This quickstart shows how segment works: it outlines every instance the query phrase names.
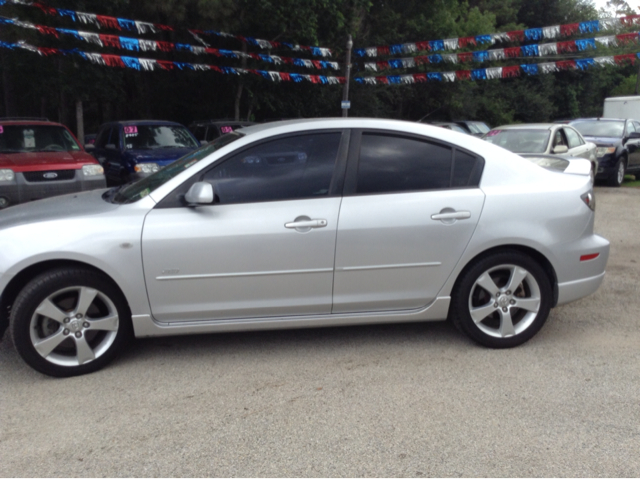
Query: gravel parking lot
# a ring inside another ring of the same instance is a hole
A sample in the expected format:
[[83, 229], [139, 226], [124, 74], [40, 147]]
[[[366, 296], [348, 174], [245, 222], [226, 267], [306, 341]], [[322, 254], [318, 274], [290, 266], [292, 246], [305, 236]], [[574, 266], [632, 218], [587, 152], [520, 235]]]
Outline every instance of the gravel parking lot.
[[7, 335], [0, 344], [0, 476], [555, 476], [640, 476], [640, 259], [640, 188], [598, 188], [596, 230], [613, 243], [607, 276], [599, 292], [583, 300], [553, 310], [545, 327], [532, 341], [516, 349], [495, 351], [473, 345], [447, 323], [410, 324], [216, 335], [138, 340], [112, 365], [97, 373], [72, 379], [53, 379], [36, 373], [20, 361]]

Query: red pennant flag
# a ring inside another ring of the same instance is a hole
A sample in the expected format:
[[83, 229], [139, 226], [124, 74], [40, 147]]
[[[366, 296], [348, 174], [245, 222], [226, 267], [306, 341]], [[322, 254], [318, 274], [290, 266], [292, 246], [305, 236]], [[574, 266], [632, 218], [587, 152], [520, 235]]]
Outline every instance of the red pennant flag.
[[521, 47], [510, 47], [504, 49], [505, 55], [506, 57], [511, 58], [516, 58], [520, 56], [521, 56]]
[[106, 65], [113, 67], [116, 67], [125, 68], [126, 65], [124, 63], [121, 57], [116, 55], [102, 54], [101, 55], [105, 61]]
[[384, 84], [389, 84], [389, 81], [387, 77], [381, 76], [383, 77], [376, 77], [377, 83]]
[[418, 51], [426, 51], [430, 49], [430, 45], [428, 41], [421, 41], [423, 42], [418, 42], [416, 43], [416, 47]]
[[419, 73], [413, 75], [415, 83], [426, 83], [427, 81], [427, 77], [426, 73]]
[[282, 80], [285, 81], [291, 81], [290, 74], [285, 72], [280, 72], [279, 74]]
[[515, 66], [511, 66], [503, 67], [502, 70], [502, 78], [507, 78], [516, 77], [520, 76], [521, 72], [521, 70], [520, 66], [516, 65]]
[[616, 64], [621, 65], [623, 65], [629, 63], [633, 64], [635, 62], [635, 58], [636, 58], [635, 54], [625, 54], [623, 55], [618, 55], [614, 56], [614, 60]]
[[40, 25], [36, 25], [36, 27], [40, 33], [44, 34], [53, 35], [57, 38], [59, 38], [59, 34], [57, 30], [54, 28], [46, 26]]
[[557, 49], [558, 53], [576, 52], [577, 50], [577, 46], [575, 41], [567, 41], [565, 42], [558, 42], [557, 45]]
[[102, 26], [106, 28], [116, 29], [117, 30], [121, 30], [120, 26], [118, 22], [117, 18], [108, 16], [97, 15], [96, 18], [100, 24]]
[[628, 25], [633, 25], [636, 21], [636, 20], [640, 19], [640, 15], [628, 15], [630, 16], [621, 17], [620, 19], [623, 24]]
[[165, 70], [172, 70], [175, 68], [175, 64], [173, 62], [169, 61], [161, 60], [157, 60], [157, 63]]
[[[214, 55], [218, 57], [219, 57], [223, 56], [220, 54], [218, 49], [208, 47], [206, 48], [205, 49], [206, 53]], [[253, 57], [253, 54], [252, 55]]]
[[429, 57], [427, 56], [415, 56], [414, 59], [415, 63], [417, 66], [430, 63]]
[[387, 46], [379, 46], [381, 47], [377, 47], [378, 52], [378, 56], [380, 56], [389, 55], [390, 53], [389, 47]]
[[458, 80], [469, 80], [471, 77], [471, 71], [469, 70], [460, 70], [455, 72]]
[[175, 44], [169, 42], [161, 41], [157, 41], [158, 48], [162, 51], [167, 52], [169, 52], [175, 50]]
[[507, 32], [507, 35], [511, 41], [515, 41], [520, 42], [524, 41], [525, 37], [523, 29], [519, 31], [515, 31]]
[[101, 41], [102, 41], [105, 46], [117, 48], [121, 48], [120, 37], [112, 35], [110, 35], [100, 34], [99, 36]]
[[472, 61], [473, 59], [473, 53], [471, 52], [464, 52], [462, 53], [458, 53], [458, 58], [460, 62], [465, 62]]
[[574, 69], [576, 68], [576, 64], [574, 60], [563, 60], [565, 61], [560, 61], [556, 62], [556, 66], [557, 66], [559, 70], [565, 70]]
[[572, 23], [574, 24], [570, 24], [562, 25], [560, 27], [560, 32], [562, 36], [570, 36], [574, 35], [579, 32], [580, 27], [579, 23]]
[[467, 37], [463, 38], [458, 38], [458, 43], [460, 48], [465, 48], [469, 46], [475, 46], [477, 45], [475, 37]]
[[57, 9], [50, 7], [46, 6], [39, 2], [34, 2], [32, 5], [40, 9], [47, 14], [52, 15], [57, 15]]
[[60, 52], [58, 49], [45, 47], [39, 47], [38, 49], [39, 53], [45, 56], [60, 54]]
[[384, 70], [390, 67], [387, 61], [379, 61], [375, 63], [377, 64], [377, 65], [380, 70]]
[[616, 35], [616, 39], [625, 44], [632, 42], [634, 42], [638, 40], [638, 33], [628, 33], [626, 34], [622, 34]]

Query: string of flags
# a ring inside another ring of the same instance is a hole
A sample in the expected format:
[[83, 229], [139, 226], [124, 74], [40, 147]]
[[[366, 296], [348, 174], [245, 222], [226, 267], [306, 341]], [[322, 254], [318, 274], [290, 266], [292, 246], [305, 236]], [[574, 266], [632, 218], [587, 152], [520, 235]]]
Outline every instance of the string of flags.
[[375, 62], [368, 62], [364, 64], [366, 70], [375, 72], [388, 69], [405, 69], [427, 64], [451, 63], [455, 64], [473, 61], [477, 62], [494, 61], [523, 57], [539, 57], [569, 53], [582, 52], [592, 49], [596, 49], [598, 44], [609, 47], [615, 47], [621, 44], [636, 42], [640, 39], [640, 32], [622, 34], [552, 43], [540, 44], [535, 44], [498, 49], [469, 52], [445, 54], [435, 54], [396, 59], [383, 60]]
[[43, 56], [58, 55], [77, 55], [90, 62], [97, 65], [121, 68], [128, 68], [140, 71], [154, 71], [158, 70], [171, 71], [214, 71], [222, 74], [235, 75], [253, 74], [278, 83], [282, 81], [299, 83], [305, 81], [315, 84], [331, 85], [342, 84], [346, 81], [344, 77], [302, 74], [227, 67], [221, 67], [213, 65], [150, 59], [126, 56], [84, 52], [76, 49], [72, 50], [67, 50], [34, 46], [22, 41], [11, 43], [0, 41], [0, 48], [26, 50]]
[[431, 82], [452, 82], [464, 80], [478, 81], [485, 80], [512, 78], [524, 75], [529, 76], [554, 73], [569, 70], [586, 70], [593, 67], [616, 66], [625, 66], [633, 63], [640, 58], [640, 53], [633, 53], [621, 55], [590, 58], [531, 64], [524, 64], [512, 66], [443, 72], [418, 73], [401, 75], [381, 76], [355, 77], [355, 81], [360, 84], [373, 85], [408, 84]]
[[[7, 5], [17, 5], [38, 8], [49, 15], [69, 18], [73, 21], [95, 26], [99, 29], [104, 28], [120, 31], [125, 30], [141, 34], [156, 33], [166, 31], [177, 31], [174, 27], [166, 25], [114, 17], [50, 7], [39, 1], [15, 0], [0, 0], [0, 6]], [[286, 48], [298, 52], [306, 52], [324, 58], [331, 57], [332, 51], [327, 48], [312, 46], [305, 46], [284, 42], [276, 42], [211, 30], [189, 30], [197, 39], [199, 34], [211, 35], [226, 38], [231, 38], [263, 49], [271, 49]]]
[[195, 45], [152, 40], [86, 32], [62, 28], [57, 28], [35, 24], [5, 17], [0, 17], [0, 24], [9, 25], [38, 31], [43, 34], [52, 35], [58, 38], [62, 35], [68, 35], [85, 42], [95, 44], [101, 47], [110, 47], [132, 51], [161, 51], [165, 52], [180, 51], [186, 51], [197, 55], [210, 54], [219, 57], [237, 59], [244, 58], [256, 60], [278, 65], [284, 64], [308, 68], [340, 70], [339, 63], [322, 60], [314, 60], [253, 53], [246, 53], [238, 51], [219, 49]]
[[578, 34], [585, 34], [622, 28], [640, 23], [640, 15], [630, 15], [622, 17], [611, 18], [568, 24], [514, 31], [440, 40], [423, 41], [390, 45], [361, 48], [354, 50], [354, 54], [359, 57], [374, 57], [416, 53], [425, 51], [436, 52], [446, 50], [450, 51], [483, 45], [493, 45], [497, 43], [502, 43], [549, 40], [572, 36]]

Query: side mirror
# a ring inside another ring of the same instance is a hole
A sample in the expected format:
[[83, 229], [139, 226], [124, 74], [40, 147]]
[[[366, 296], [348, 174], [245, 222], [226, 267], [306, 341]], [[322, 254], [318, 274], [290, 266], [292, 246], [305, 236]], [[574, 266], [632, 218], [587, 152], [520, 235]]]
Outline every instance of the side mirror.
[[185, 195], [185, 200], [189, 206], [195, 206], [199, 205], [212, 204], [214, 200], [214, 188], [210, 183], [201, 181], [193, 184]]
[[95, 145], [93, 144], [85, 144], [84, 147], [87, 152], [90, 152], [95, 150]]
[[115, 144], [107, 144], [106, 146], [105, 144], [105, 149], [110, 150], [117, 150], [117, 148]]
[[639, 139], [640, 137], [640, 132], [636, 132], [631, 132], [628, 137], [630, 139]]
[[567, 153], [569, 149], [568, 148], [566, 145], [558, 145], [554, 147], [552, 151], [555, 154], [560, 154]]
[[209, 142], [205, 140], [201, 140], [200, 142], [201, 146], [207, 145]]

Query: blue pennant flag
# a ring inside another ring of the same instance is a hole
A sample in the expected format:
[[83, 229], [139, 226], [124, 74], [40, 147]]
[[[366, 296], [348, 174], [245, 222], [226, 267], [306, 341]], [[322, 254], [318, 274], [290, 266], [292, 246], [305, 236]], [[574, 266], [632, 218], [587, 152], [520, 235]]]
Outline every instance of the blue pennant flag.
[[522, 64], [520, 66], [527, 75], [536, 75], [539, 73], [538, 68], [538, 64]]
[[303, 81], [304, 79], [303, 75], [299, 74], [292, 73], [291, 72], [290, 77], [294, 82], [299, 83]]
[[236, 54], [232, 51], [228, 50], [219, 50], [219, 54], [220, 53], [226, 58], [238, 58]]
[[427, 73], [427, 79], [430, 81], [442, 81], [442, 74], [439, 72], [429, 72], [431, 73]]
[[[354, 54], [360, 57], [364, 57], [366, 54], [366, 49], [357, 49], [353, 52], [356, 53]], [[361, 79], [360, 83], [364, 82]]]
[[324, 84], [328, 84], [329, 82], [326, 76], [320, 75], [318, 77], [321, 83]]
[[590, 58], [586, 59], [582, 59], [576, 60], [576, 64], [581, 70], [585, 70], [592, 66], [596, 64], [594, 59]]
[[259, 70], [257, 70], [259, 74], [265, 78], [266, 79], [270, 80], [271, 78], [271, 77], [267, 71]]
[[577, 47], [579, 51], [584, 51], [588, 49], [595, 49], [597, 48], [596, 43], [594, 38], [589, 38], [591, 39], [580, 39], [575, 41]]
[[322, 53], [320, 48], [318, 47], [311, 47], [311, 51], [313, 56], [322, 56]]
[[303, 60], [299, 58], [295, 58], [293, 59], [293, 63], [295, 66], [299, 66], [304, 67], [305, 65]]
[[357, 82], [355, 83], [363, 84], [365, 83], [364, 78], [360, 77], [356, 77], [353, 79]]
[[443, 58], [442, 55], [438, 54], [428, 55], [429, 61], [431, 63], [441, 63], [443, 62]]
[[486, 69], [476, 69], [471, 71], [471, 79], [475, 81], [478, 80], [486, 80], [487, 78], [486, 73]]
[[393, 54], [401, 54], [402, 52], [402, 46], [401, 44], [397, 44], [395, 45], [391, 45], [390, 48], [390, 53]]
[[266, 55], [260, 54], [259, 56], [263, 62], [273, 63], [273, 59], [270, 55]]
[[220, 67], [222, 71], [226, 74], [233, 74], [237, 75], [239, 73], [234, 68], [228, 67]]
[[58, 32], [72, 36], [79, 40], [84, 41], [85, 39], [80, 35], [78, 31], [74, 30], [59, 28], [54, 29]]
[[117, 18], [118, 23], [120, 27], [126, 30], [133, 31], [137, 31], [137, 27], [135, 22], [131, 20], [119, 18]]
[[444, 50], [444, 41], [442, 40], [435, 40], [433, 41], [429, 41], [430, 49], [430, 50], [435, 51], [440, 51]]
[[390, 67], [396, 69], [403, 68], [403, 65], [402, 60], [396, 59], [391, 59], [393, 60], [389, 60], [388, 63]]
[[[6, 18], [4, 18], [0, 17], [0, 24], [14, 24], [14, 21], [10, 19]], [[0, 3], [0, 6], [4, 4], [2, 3]]]
[[523, 56], [539, 56], [539, 50], [538, 45], [534, 44], [535, 45], [526, 45], [521, 47], [521, 52]]
[[401, 78], [399, 75], [392, 75], [394, 76], [389, 76], [387, 77], [390, 84], [400, 84], [402, 83]]
[[178, 51], [191, 51], [191, 45], [187, 44], [175, 43], [175, 49]]
[[76, 15], [75, 12], [71, 10], [61, 9], [56, 9], [59, 15], [62, 16], [69, 16], [75, 23], [76, 19]]
[[476, 43], [480, 44], [489, 43], [489, 44], [493, 43], [493, 40], [491, 35], [479, 35], [475, 37]]
[[583, 22], [579, 24], [579, 28], [581, 33], [585, 33], [598, 32], [600, 31], [599, 22], [598, 20], [594, 20], [596, 21], [591, 21]]
[[132, 51], [139, 51], [140, 49], [139, 40], [135, 38], [121, 37], [120, 38], [120, 42], [122, 47], [125, 49]]
[[483, 62], [488, 60], [488, 51], [475, 51], [477, 52], [473, 52], [473, 56], [474, 60], [479, 62]]
[[122, 56], [121, 58], [127, 67], [138, 70], [141, 70], [141, 65], [138, 58], [132, 57]]
[[542, 28], [532, 28], [534, 29], [529, 29], [524, 31], [525, 39], [528, 40], [540, 40], [544, 37], [543, 36]]

